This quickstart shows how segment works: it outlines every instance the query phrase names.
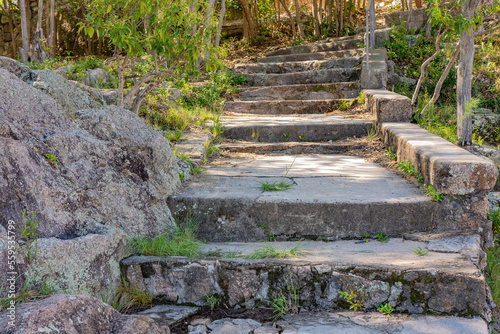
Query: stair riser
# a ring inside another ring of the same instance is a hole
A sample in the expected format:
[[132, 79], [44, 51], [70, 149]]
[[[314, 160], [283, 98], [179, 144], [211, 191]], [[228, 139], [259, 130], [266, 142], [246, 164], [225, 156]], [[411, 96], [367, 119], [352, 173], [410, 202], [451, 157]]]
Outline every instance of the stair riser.
[[278, 86], [266, 87], [251, 87], [244, 89], [242, 89], [238, 96], [238, 100], [249, 101], [260, 101], [293, 100], [311, 100], [334, 99], [348, 99], [358, 97], [361, 90], [359, 83], [354, 82], [352, 83], [330, 84], [306, 85]]
[[360, 70], [347, 68], [348, 69], [327, 69], [323, 70], [302, 72], [282, 74], [249, 74], [246, 76], [248, 80], [246, 84], [253, 86], [276, 86], [283, 85], [306, 84], [320, 84], [324, 83], [347, 82], [357, 81], [360, 76]]
[[349, 304], [340, 296], [339, 291], [362, 293], [362, 305], [364, 310], [375, 310], [378, 305], [388, 303], [394, 306], [396, 311], [412, 313], [432, 313], [467, 316], [476, 315], [486, 316], [486, 289], [484, 277], [479, 273], [455, 273], [437, 272], [432, 268], [421, 270], [399, 270], [392, 267], [348, 266], [338, 266], [327, 261], [316, 265], [294, 265], [273, 261], [234, 259], [210, 260], [193, 260], [185, 258], [133, 257], [122, 261], [122, 274], [140, 291], [149, 291], [156, 302], [167, 303], [207, 305], [207, 295], [216, 295], [222, 304], [231, 307], [239, 306], [250, 307], [260, 302], [268, 306], [278, 295], [290, 296], [290, 291], [294, 288], [302, 309], [327, 310], [349, 308]]
[[305, 62], [295, 62], [273, 63], [260, 63], [236, 65], [233, 71], [235, 75], [260, 73], [263, 74], [279, 74], [300, 72], [326, 69], [341, 68], [348, 68], [356, 66], [361, 63], [361, 57], [356, 58], [342, 58], [323, 61]]
[[367, 134], [371, 124], [366, 122], [358, 122], [360, 123], [340, 124], [328, 124], [324, 125], [318, 124], [312, 124], [277, 126], [268, 127], [264, 126], [259, 126], [251, 127], [247, 126], [237, 127], [232, 127], [224, 130], [224, 137], [231, 139], [272, 143], [274, 142], [301, 141], [313, 142], [345, 139], [351, 137], [361, 137]]
[[349, 57], [359, 57], [364, 55], [364, 49], [353, 49], [351, 50], [345, 50], [335, 51], [316, 53], [310, 53], [287, 55], [271, 56], [258, 59], [258, 63], [265, 63], [288, 62], [305, 61], [335, 59]]
[[[299, 101], [295, 100], [293, 101], [276, 101], [272, 102], [268, 101], [231, 102], [226, 102], [224, 108], [225, 111], [229, 111], [237, 113], [256, 114], [279, 115], [304, 114], [319, 114], [331, 112], [337, 110], [341, 107], [341, 101], [315, 100], [309, 100]], [[343, 108], [347, 108], [346, 104]]]
[[266, 56], [272, 56], [285, 55], [298, 54], [319, 52], [332, 51], [336, 51], [350, 49], [355, 49], [359, 48], [360, 43], [364, 43], [364, 41], [361, 37], [352, 39], [341, 41], [327, 43], [315, 44], [302, 45], [271, 51], [266, 54]]
[[364, 147], [360, 145], [353, 146], [348, 144], [328, 145], [324, 143], [307, 143], [308, 145], [289, 144], [285, 143], [270, 144], [258, 143], [260, 144], [242, 146], [226, 144], [227, 145], [221, 145], [221, 149], [222, 149], [228, 152], [241, 153], [267, 154], [271, 153], [292, 154], [335, 154], [344, 153], [354, 149], [359, 149]]
[[[330, 240], [335, 240], [345, 238], [355, 238], [382, 233], [394, 236], [400, 236], [406, 233], [419, 232], [426, 232], [433, 228], [432, 223], [435, 203], [428, 201], [418, 201], [406, 203], [323, 203], [266, 201], [262, 200], [245, 200], [237, 198], [200, 198], [192, 197], [186, 198], [181, 195], [170, 198], [169, 206], [175, 216], [184, 217], [192, 211], [184, 208], [195, 208], [203, 222], [199, 227], [198, 234], [202, 240], [222, 242], [227, 241], [259, 241], [268, 239], [268, 233], [272, 233], [278, 240], [298, 240], [303, 238], [315, 240], [319, 237], [324, 237]], [[256, 180], [255, 187], [260, 186]]]

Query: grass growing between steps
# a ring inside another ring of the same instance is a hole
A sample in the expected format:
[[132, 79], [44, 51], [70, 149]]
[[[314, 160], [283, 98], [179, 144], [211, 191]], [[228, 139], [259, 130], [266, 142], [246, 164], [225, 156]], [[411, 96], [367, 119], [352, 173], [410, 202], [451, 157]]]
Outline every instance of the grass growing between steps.
[[289, 189], [293, 184], [287, 181], [283, 180], [279, 181], [273, 181], [275, 182], [263, 181], [259, 182], [260, 186], [259, 188], [263, 191], [281, 191]]
[[135, 251], [143, 255], [166, 256], [175, 256], [198, 257], [202, 254], [201, 249], [202, 242], [196, 238], [197, 220], [193, 217], [188, 217], [182, 225], [177, 219], [173, 227], [169, 227], [167, 232], [160, 235], [157, 235], [151, 238], [146, 236], [134, 237], [130, 240], [130, 244]]
[[280, 259], [284, 259], [290, 257], [299, 257], [307, 255], [309, 253], [304, 249], [304, 245], [299, 241], [297, 244], [289, 248], [281, 248], [278, 243], [274, 248], [270, 243], [266, 243], [266, 245], [260, 247], [248, 255], [244, 256], [245, 258], [250, 259], [264, 259], [269, 258]]

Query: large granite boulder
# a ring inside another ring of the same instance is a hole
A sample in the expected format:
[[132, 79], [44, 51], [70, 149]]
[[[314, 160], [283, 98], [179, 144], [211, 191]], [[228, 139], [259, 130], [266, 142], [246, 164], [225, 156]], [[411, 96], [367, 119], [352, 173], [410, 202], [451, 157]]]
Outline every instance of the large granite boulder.
[[[178, 187], [179, 181], [175, 159], [165, 138], [151, 129], [135, 113], [112, 106], [95, 109], [78, 110], [71, 114], [51, 97], [25, 83], [9, 72], [0, 69], [0, 155], [5, 158], [0, 160], [0, 167], [3, 171], [3, 176], [0, 180], [0, 202], [3, 208], [0, 213], [0, 223], [5, 227], [9, 219], [20, 222], [21, 210], [36, 211], [42, 236], [69, 238], [89, 233], [102, 225], [117, 226], [132, 234], [152, 234], [163, 230], [165, 222], [171, 222], [172, 218], [165, 199]], [[45, 157], [52, 153], [57, 159], [57, 166]]]
[[13, 333], [78, 333], [82, 334], [105, 333], [139, 333], [164, 334], [165, 330], [157, 325], [154, 320], [145, 316], [129, 315], [123, 315], [98, 299], [87, 294], [81, 295], [70, 295], [58, 294], [43, 300], [20, 305], [16, 307], [15, 317], [11, 318], [9, 311], [0, 313], [0, 333], [8, 334]]

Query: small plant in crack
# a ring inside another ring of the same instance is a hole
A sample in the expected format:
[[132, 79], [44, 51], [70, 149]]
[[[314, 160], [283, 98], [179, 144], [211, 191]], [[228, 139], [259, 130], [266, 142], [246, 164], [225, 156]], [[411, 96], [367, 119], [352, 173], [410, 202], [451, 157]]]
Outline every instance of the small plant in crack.
[[295, 158], [289, 167], [286, 168], [286, 172], [282, 179], [279, 181], [275, 181], [271, 182], [269, 181], [259, 181], [260, 186], [258, 187], [263, 191], [281, 191], [286, 190], [292, 187], [293, 183], [287, 180], [284, 179], [286, 179], [288, 174], [294, 163], [296, 158]]
[[387, 243], [389, 240], [389, 235], [385, 235], [384, 233], [379, 233], [381, 234], [376, 234], [375, 237], [377, 240], [378, 241], [383, 243]]
[[53, 167], [57, 167], [58, 161], [58, 160], [57, 156], [53, 153], [49, 154], [46, 154], [45, 157], [48, 160], [49, 164], [53, 166]]
[[271, 302], [271, 305], [274, 309], [274, 316], [271, 320], [276, 321], [283, 315], [289, 313], [298, 313], [300, 305], [299, 295], [298, 290], [294, 283], [292, 278], [290, 276], [290, 280], [286, 280], [286, 284], [287, 296], [282, 292]]
[[287, 134], [285, 133], [283, 134], [286, 141], [289, 141], [291, 137], [291, 134]]
[[363, 305], [363, 300], [364, 292], [360, 292], [352, 290], [350, 292], [344, 291], [339, 291], [341, 298], [345, 300], [349, 305], [349, 309], [356, 311], [364, 306]]
[[391, 305], [387, 303], [383, 304], [382, 303], [377, 306], [377, 310], [381, 313], [385, 315], [387, 315], [387, 317], [390, 317], [390, 315], [394, 310], [394, 309]]
[[397, 160], [397, 156], [396, 153], [393, 153], [390, 147], [388, 148], [386, 148], [385, 151], [391, 159], [395, 161]]
[[298, 241], [294, 246], [287, 248], [282, 248], [278, 243], [274, 243], [277, 247], [273, 247], [271, 243], [267, 243], [263, 246], [259, 247], [244, 258], [251, 259], [263, 259], [267, 258], [284, 259], [290, 257], [298, 257], [307, 255], [309, 253], [304, 248], [302, 241]]
[[221, 305], [220, 298], [215, 295], [211, 293], [205, 295], [206, 300], [209, 305], [210, 305], [210, 309], [213, 311], [215, 308], [216, 307]]
[[422, 247], [418, 247], [418, 248], [413, 249], [413, 252], [419, 256], [424, 256], [428, 254], [429, 252], [428, 250]]

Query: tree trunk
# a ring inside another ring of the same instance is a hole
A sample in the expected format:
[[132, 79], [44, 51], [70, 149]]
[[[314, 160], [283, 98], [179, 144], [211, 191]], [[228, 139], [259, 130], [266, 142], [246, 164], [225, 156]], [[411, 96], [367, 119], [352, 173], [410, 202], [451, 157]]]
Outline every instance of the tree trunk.
[[305, 35], [301, 19], [300, 10], [300, 6], [298, 0], [295, 0], [295, 6], [296, 18], [298, 33], [301, 39], [305, 39]]
[[320, 27], [319, 19], [318, 6], [317, 0], [313, 0], [313, 7], [314, 25], [314, 31], [316, 36], [318, 36], [321, 34]]
[[55, 0], [51, 0], [50, 17], [50, 29], [48, 42], [49, 52], [50, 57], [54, 58], [54, 46], [53, 41], [54, 43], [55, 27]]
[[[37, 27], [37, 31], [42, 31], [42, 27], [43, 9], [43, 0], [39, 0], [38, 5], [38, 14]], [[43, 37], [43, 32], [42, 35]]]
[[[255, 25], [253, 21], [249, 6], [247, 0], [238, 0], [242, 8], [244, 16], [244, 38], [253, 39], [256, 37], [256, 30]], [[246, 30], [245, 28], [246, 25]]]
[[289, 18], [289, 21], [292, 31], [293, 40], [297, 38], [296, 28], [295, 25], [295, 21], [290, 11], [286, 5], [287, 4], [283, 1], [285, 0], [279, 0], [281, 4], [284, 8]]
[[6, 0], [3, 0], [4, 11], [6, 12], [8, 19], [8, 20], [10, 31], [12, 42], [13, 52], [14, 56], [17, 52], [17, 37], [14, 30], [15, 26], [13, 22], [10, 7], [10, 1], [8, 4]]
[[221, 7], [219, 16], [219, 20], [217, 29], [217, 33], [215, 39], [215, 47], [218, 48], [220, 44], [221, 32], [222, 29], [224, 16], [226, 11], [225, 0], [221, 0]]
[[[472, 27], [467, 30], [462, 32], [460, 40], [460, 57], [458, 65], [457, 80], [457, 143], [463, 146], [472, 144], [472, 112], [470, 104], [471, 98], [471, 91], [472, 71], [474, 56], [474, 39]], [[468, 0], [462, 8], [462, 14], [465, 19], [469, 19], [473, 16], [479, 0]]]
[[26, 7], [25, 0], [19, 0], [18, 4], [20, 11], [21, 18], [22, 38], [22, 48], [20, 48], [21, 61], [25, 63], [29, 61], [28, 57], [29, 43], [29, 36], [27, 18], [26, 11]]

